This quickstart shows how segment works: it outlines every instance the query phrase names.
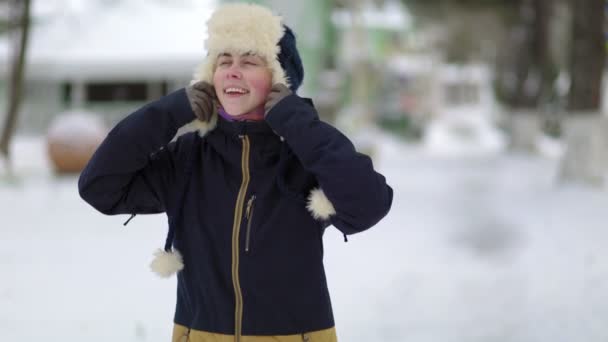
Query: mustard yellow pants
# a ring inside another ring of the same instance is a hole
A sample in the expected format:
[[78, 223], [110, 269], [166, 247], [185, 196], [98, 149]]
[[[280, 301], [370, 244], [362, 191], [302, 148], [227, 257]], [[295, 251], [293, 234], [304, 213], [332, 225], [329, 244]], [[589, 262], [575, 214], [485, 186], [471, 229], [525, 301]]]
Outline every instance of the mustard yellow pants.
[[[292, 335], [258, 336], [241, 336], [240, 342], [337, 342], [336, 332], [335, 327], [323, 330], [315, 331], [302, 334]], [[193, 330], [189, 330], [187, 327], [176, 324], [174, 325], [172, 342], [234, 342], [234, 335], [230, 335], [211, 333], [203, 331]]]

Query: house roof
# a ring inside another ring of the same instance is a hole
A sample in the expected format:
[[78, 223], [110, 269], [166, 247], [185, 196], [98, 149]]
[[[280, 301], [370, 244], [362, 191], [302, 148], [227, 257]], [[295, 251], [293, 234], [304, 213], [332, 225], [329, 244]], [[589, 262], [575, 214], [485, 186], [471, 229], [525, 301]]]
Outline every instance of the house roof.
[[[181, 1], [145, 0], [114, 1], [110, 0], [85, 1], [81, 0], [63, 0], [73, 6], [53, 14], [47, 7], [44, 17], [36, 18], [36, 23], [32, 28], [28, 51], [27, 79], [59, 79], [63, 80], [94, 79], [98, 80], [175, 78], [190, 77], [196, 66], [205, 56], [204, 42], [206, 35], [206, 22], [216, 5], [214, 0]], [[8, 57], [7, 49], [8, 37], [0, 37], [0, 60]]]

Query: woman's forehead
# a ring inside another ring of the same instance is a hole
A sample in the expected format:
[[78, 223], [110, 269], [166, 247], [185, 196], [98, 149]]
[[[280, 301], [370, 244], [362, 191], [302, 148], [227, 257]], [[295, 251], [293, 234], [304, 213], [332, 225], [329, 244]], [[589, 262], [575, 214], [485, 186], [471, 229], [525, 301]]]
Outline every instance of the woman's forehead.
[[249, 52], [238, 53], [234, 52], [224, 52], [219, 54], [218, 58], [223, 57], [233, 57], [237, 56], [244, 57], [254, 57], [263, 58], [254, 52], [249, 51]]

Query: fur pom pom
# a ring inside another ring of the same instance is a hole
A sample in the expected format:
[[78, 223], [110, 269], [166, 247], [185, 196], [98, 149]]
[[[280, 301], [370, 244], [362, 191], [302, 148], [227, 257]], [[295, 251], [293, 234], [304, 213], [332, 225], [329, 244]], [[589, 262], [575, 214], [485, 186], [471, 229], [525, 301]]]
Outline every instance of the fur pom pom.
[[312, 190], [308, 198], [307, 208], [311, 213], [315, 219], [320, 220], [318, 219], [326, 220], [336, 213], [335, 209], [333, 205], [329, 200], [324, 193], [322, 189], [318, 188]]
[[182, 257], [178, 250], [174, 250], [171, 252], [167, 252], [159, 248], [154, 254], [155, 258], [150, 265], [151, 270], [161, 277], [166, 279], [184, 268]]

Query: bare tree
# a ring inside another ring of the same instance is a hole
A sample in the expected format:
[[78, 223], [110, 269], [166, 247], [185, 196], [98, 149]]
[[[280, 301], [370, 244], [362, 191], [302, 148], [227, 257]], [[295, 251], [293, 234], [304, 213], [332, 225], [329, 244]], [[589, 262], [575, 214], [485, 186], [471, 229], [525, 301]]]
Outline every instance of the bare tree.
[[509, 16], [505, 16], [505, 23], [508, 28], [508, 35], [501, 47], [497, 67], [497, 88], [500, 98], [506, 105], [510, 115], [507, 119], [510, 126], [511, 144], [512, 149], [532, 151], [536, 149], [536, 139], [541, 133], [541, 123], [540, 110], [542, 106], [554, 97], [554, 85], [558, 72], [556, 57], [552, 53], [553, 32], [551, 28], [554, 12], [555, 1], [541, 0], [519, 0], [515, 11]]
[[595, 111], [599, 109], [601, 104], [601, 86], [606, 54], [604, 31], [605, 5], [605, 0], [572, 0], [572, 12], [573, 16], [572, 31], [571, 63], [570, 67], [571, 75], [571, 86], [568, 101], [568, 109], [572, 111]]
[[517, 29], [521, 32], [520, 43], [520, 49], [516, 49], [517, 56], [515, 66], [517, 80], [515, 90], [511, 95], [510, 104], [516, 108], [537, 108], [541, 99], [542, 94], [550, 90], [555, 76], [555, 68], [549, 52], [549, 19], [551, 15], [551, 2], [540, 0], [526, 0], [521, 2], [520, 14], [521, 26]]
[[0, 138], [0, 152], [5, 160], [9, 173], [11, 169], [10, 142], [15, 131], [17, 122], [17, 118], [22, 97], [23, 84], [25, 71], [26, 50], [29, 34], [31, 18], [30, 17], [31, 0], [12, 0], [10, 4], [11, 14], [9, 18], [11, 22], [8, 27], [18, 27], [8, 32], [14, 39], [13, 44], [13, 54], [11, 59], [10, 74], [8, 92], [8, 106], [4, 124]]
[[601, 112], [601, 97], [606, 51], [604, 32], [605, 10], [605, 0], [571, 0], [572, 18], [572, 35], [570, 69], [571, 84], [568, 100], [568, 116], [564, 122], [567, 145], [567, 149], [562, 164], [561, 175], [564, 180], [579, 181], [590, 184], [603, 185], [608, 171], [608, 122]]

